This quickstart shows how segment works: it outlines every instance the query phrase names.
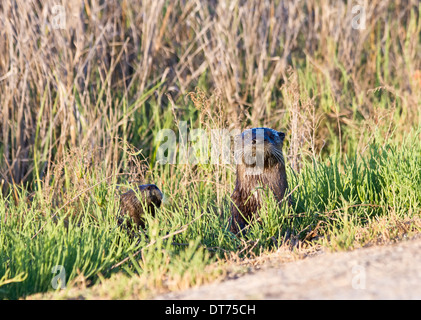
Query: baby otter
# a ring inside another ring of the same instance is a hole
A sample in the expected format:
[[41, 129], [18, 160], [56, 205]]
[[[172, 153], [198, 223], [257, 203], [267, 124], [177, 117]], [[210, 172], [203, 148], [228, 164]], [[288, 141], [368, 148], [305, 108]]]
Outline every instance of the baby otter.
[[236, 234], [247, 226], [247, 221], [251, 221], [254, 218], [262, 204], [262, 200], [259, 193], [256, 188], [261, 187], [268, 187], [273, 193], [278, 202], [282, 200], [288, 187], [285, 165], [282, 150], [285, 134], [269, 128], [254, 128], [243, 131], [243, 133], [236, 137], [235, 142], [234, 153], [237, 165], [236, 170], [236, 184], [232, 196], [232, 202], [231, 209], [232, 217], [230, 231]]
[[[136, 191], [131, 190], [121, 195], [120, 202], [120, 215], [123, 217], [128, 216], [139, 228], [139, 226], [143, 228], [145, 226], [144, 219], [144, 210], [146, 209], [150, 214], [155, 215], [155, 209], [160, 207], [162, 201], [163, 195], [157, 186], [153, 184], [149, 184], [145, 185], [139, 185]], [[129, 229], [131, 226], [130, 220], [128, 221]]]

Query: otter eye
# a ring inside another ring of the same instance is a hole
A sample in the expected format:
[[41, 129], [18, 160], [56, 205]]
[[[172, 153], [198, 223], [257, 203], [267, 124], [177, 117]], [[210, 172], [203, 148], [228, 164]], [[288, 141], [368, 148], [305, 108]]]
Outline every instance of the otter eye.
[[279, 130], [278, 135], [282, 141], [285, 139], [285, 133], [284, 133], [280, 131]]

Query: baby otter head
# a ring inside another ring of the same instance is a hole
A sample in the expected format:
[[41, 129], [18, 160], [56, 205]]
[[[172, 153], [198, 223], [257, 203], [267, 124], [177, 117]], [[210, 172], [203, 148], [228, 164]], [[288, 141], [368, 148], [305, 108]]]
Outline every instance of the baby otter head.
[[235, 157], [237, 164], [244, 166], [257, 174], [261, 170], [268, 169], [280, 163], [284, 164], [282, 149], [285, 136], [285, 133], [268, 128], [261, 127], [263, 128], [254, 128], [245, 130], [242, 134], [238, 135], [235, 140]]
[[121, 195], [120, 200], [120, 208], [121, 206], [120, 215], [123, 216], [127, 216], [131, 218], [137, 226], [141, 226], [144, 227], [144, 216], [145, 210], [154, 216], [156, 208], [160, 207], [163, 197], [162, 193], [156, 185], [152, 184], [145, 185], [139, 185], [135, 190], [131, 190]]
[[141, 195], [144, 201], [146, 200], [147, 205], [149, 206], [152, 204], [157, 207], [159, 208], [161, 204], [163, 196], [162, 192], [160, 190], [156, 185], [152, 184], [148, 184], [144, 185], [138, 185], [137, 190]]

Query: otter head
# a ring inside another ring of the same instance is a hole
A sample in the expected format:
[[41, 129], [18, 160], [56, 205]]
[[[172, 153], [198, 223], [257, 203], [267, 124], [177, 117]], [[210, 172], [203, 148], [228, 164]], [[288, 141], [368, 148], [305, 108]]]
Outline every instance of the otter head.
[[236, 141], [235, 153], [237, 164], [245, 166], [249, 174], [260, 174], [264, 171], [280, 163], [284, 164], [284, 160], [282, 150], [285, 134], [269, 128], [252, 128], [244, 131], [243, 133], [236, 137], [235, 143]]
[[137, 188], [138, 193], [141, 195], [144, 200], [146, 200], [147, 205], [149, 206], [152, 204], [159, 208], [161, 204], [163, 196], [162, 192], [159, 189], [156, 185], [152, 184], [148, 184], [146, 185], [139, 185]]

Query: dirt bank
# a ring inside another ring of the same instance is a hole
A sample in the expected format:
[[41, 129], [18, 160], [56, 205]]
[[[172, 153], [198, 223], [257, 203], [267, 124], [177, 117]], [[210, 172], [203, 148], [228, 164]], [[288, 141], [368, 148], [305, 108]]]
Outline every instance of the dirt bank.
[[175, 292], [157, 296], [156, 299], [421, 299], [421, 241], [420, 237], [395, 244], [385, 246], [365, 248], [348, 252], [322, 253], [305, 259], [269, 267], [238, 278], [224, 281], [181, 292]]

